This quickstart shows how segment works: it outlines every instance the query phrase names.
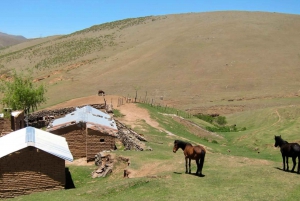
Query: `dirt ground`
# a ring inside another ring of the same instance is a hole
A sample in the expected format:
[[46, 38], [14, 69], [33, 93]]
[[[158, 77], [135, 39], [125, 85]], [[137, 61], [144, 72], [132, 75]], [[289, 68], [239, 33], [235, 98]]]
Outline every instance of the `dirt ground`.
[[[124, 97], [112, 95], [106, 95], [105, 98], [107, 104], [112, 104], [114, 109], [119, 110], [124, 116], [121, 121], [124, 125], [129, 125], [133, 128], [138, 125], [140, 120], [144, 120], [148, 124], [153, 127], [163, 131], [171, 135], [175, 135], [160, 127], [158, 122], [152, 119], [151, 119], [150, 115], [146, 109], [141, 108], [137, 107], [135, 103], [127, 103]], [[99, 104], [104, 103], [104, 96], [93, 95], [95, 96], [90, 96], [81, 98], [73, 99], [69, 101], [47, 108], [48, 109], [57, 109], [67, 107], [72, 107], [91, 104]], [[133, 170], [129, 167], [118, 167], [122, 169], [117, 169], [114, 171], [123, 171], [123, 168], [129, 169], [130, 173], [129, 178], [139, 177], [152, 176], [157, 174], [157, 170], [163, 168], [167, 169], [171, 167], [167, 166], [163, 167], [159, 163], [155, 163], [150, 165], [149, 164], [145, 165], [138, 171]], [[69, 164], [81, 166], [95, 166], [94, 162], [86, 162], [85, 158], [81, 158], [73, 161], [74, 162], [68, 162], [65, 164]], [[196, 135], [207, 135], [207, 132], [200, 129], [192, 128], [191, 132], [195, 132]], [[174, 118], [174, 119], [186, 125], [186, 122], [182, 122], [184, 119]], [[118, 105], [119, 99], [123, 99], [123, 105]], [[159, 166], [161, 168], [154, 168]]]
[[[134, 128], [137, 124], [138, 126], [138, 121], [142, 120], [143, 119], [146, 123], [155, 128], [163, 130], [159, 125], [158, 122], [154, 121], [150, 116], [147, 110], [137, 107], [135, 104], [131, 103], [126, 103], [126, 101], [124, 97], [117, 96], [113, 95], [106, 95], [105, 98], [107, 104], [112, 104], [114, 109], [116, 109], [120, 111], [123, 115], [125, 115], [122, 119], [122, 123], [126, 125], [131, 125], [131, 128]], [[48, 108], [46, 108], [50, 110], [53, 109], [57, 109], [67, 107], [74, 107], [83, 105], [96, 104], [100, 104], [105, 102], [103, 96], [93, 95], [95, 96], [91, 96], [80, 98], [74, 99]], [[87, 166], [93, 166], [95, 162], [91, 162], [87, 163], [84, 157], [80, 159], [75, 160], [72, 162], [68, 162], [65, 164], [69, 164], [83, 166], [89, 165]], [[123, 103], [122, 105], [118, 105], [119, 99], [123, 99]], [[132, 170], [131, 176], [135, 175], [134, 172]], [[149, 172], [145, 170], [144, 173], [145, 173]], [[136, 175], [137, 176], [142, 176], [140, 175]], [[150, 167], [149, 170], [151, 169]]]
[[[104, 99], [105, 98], [107, 104], [112, 104], [114, 109], [116, 109], [120, 111], [123, 115], [125, 115], [122, 119], [122, 123], [124, 123], [130, 125], [131, 125], [133, 129], [135, 125], [136, 126], [137, 121], [141, 120], [142, 119], [146, 121], [146, 123], [153, 127], [158, 128], [159, 128], [159, 124], [155, 121], [151, 119], [149, 113], [144, 109], [137, 107], [135, 104], [131, 103], [126, 103], [126, 101], [124, 97], [114, 95], [110, 95], [102, 96], [95, 95], [91, 96], [74, 99], [48, 108], [46, 108], [50, 110], [53, 109], [57, 109], [67, 107], [72, 107], [84, 105], [95, 104], [100, 104], [105, 102]], [[123, 99], [123, 104], [118, 105], [119, 99]]]
[[[127, 103], [124, 97], [113, 95], [106, 95], [105, 98], [107, 104], [112, 104], [114, 109], [119, 110], [124, 116], [121, 122], [127, 125], [129, 125], [133, 128], [138, 125], [140, 120], [144, 120], [148, 124], [153, 127], [161, 130], [171, 135], [175, 135], [160, 127], [158, 122], [152, 119], [151, 119], [150, 115], [146, 109], [141, 108], [137, 107], [135, 103]], [[99, 104], [104, 103], [104, 96], [93, 95], [95, 96], [90, 96], [71, 100], [48, 108], [46, 109], [55, 109], [67, 107], [72, 107], [93, 104]], [[157, 170], [162, 168], [166, 169], [170, 168], [169, 166], [163, 167], [158, 163], [154, 163], [150, 165], [148, 164], [144, 166], [138, 171], [133, 170], [128, 167], [120, 167], [115, 170], [116, 172], [123, 171], [124, 168], [129, 170], [130, 172], [129, 178], [139, 177], [152, 176], [157, 174]], [[215, 133], [210, 133], [200, 128], [198, 128], [194, 125], [189, 123], [188, 121], [183, 119], [179, 117], [174, 117], [174, 120], [179, 122], [184, 125], [194, 134], [199, 136], [206, 137], [209, 135], [213, 135]], [[65, 164], [69, 164], [81, 166], [95, 166], [94, 162], [86, 162], [85, 158], [81, 158], [76, 160], [72, 162], [68, 162]], [[123, 99], [123, 105], [117, 105], [121, 102], [120, 99]], [[206, 147], [207, 151], [210, 152], [210, 148]], [[222, 136], [220, 136], [214, 136], [218, 138]], [[159, 166], [161, 168], [154, 168]]]

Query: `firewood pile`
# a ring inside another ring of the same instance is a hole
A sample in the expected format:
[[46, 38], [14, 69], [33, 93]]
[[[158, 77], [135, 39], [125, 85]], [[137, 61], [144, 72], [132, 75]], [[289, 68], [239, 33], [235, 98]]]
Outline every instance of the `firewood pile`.
[[140, 151], [147, 150], [152, 151], [152, 148], [146, 146], [144, 142], [148, 141], [142, 136], [137, 133], [131, 129], [126, 127], [125, 125], [120, 122], [116, 120], [115, 121], [118, 128], [118, 137], [121, 141], [125, 147], [125, 150], [135, 150]]
[[[44, 110], [32, 113], [28, 115], [28, 125], [36, 128], [40, 128], [44, 127], [48, 125], [52, 119], [56, 119], [66, 115], [67, 114], [71, 113], [76, 110], [76, 107], [68, 107], [59, 109], [51, 110]], [[103, 104], [91, 104], [90, 106], [100, 110], [101, 109], [105, 109], [105, 105]], [[80, 108], [85, 106], [87, 105], [82, 105], [77, 107]]]
[[109, 174], [112, 173], [113, 165], [114, 160], [112, 158], [110, 154], [104, 152], [100, 152], [95, 155], [95, 164], [98, 168], [94, 171], [92, 173], [92, 178], [103, 177], [104, 177]]

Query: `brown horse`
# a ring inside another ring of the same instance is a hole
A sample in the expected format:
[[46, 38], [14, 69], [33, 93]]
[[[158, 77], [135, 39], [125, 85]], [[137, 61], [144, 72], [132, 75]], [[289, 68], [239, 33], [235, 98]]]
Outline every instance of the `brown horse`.
[[178, 140], [175, 140], [174, 143], [173, 152], [176, 153], [176, 151], [180, 148], [183, 150], [185, 158], [186, 166], [186, 173], [192, 174], [191, 173], [191, 160], [195, 160], [197, 165], [197, 168], [196, 175], [198, 175], [202, 177], [206, 175], [203, 175], [202, 172], [202, 168], [203, 168], [206, 151], [205, 148], [199, 145], [195, 146], [192, 146], [192, 144]]

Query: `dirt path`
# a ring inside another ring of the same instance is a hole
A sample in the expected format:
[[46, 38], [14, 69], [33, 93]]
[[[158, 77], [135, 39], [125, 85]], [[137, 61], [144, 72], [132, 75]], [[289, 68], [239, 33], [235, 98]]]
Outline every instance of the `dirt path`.
[[[122, 119], [122, 123], [128, 124], [129, 125], [133, 128], [137, 125], [139, 120], [145, 120], [146, 123], [155, 128], [160, 129], [158, 122], [154, 121], [150, 116], [147, 110], [142, 108], [137, 107], [136, 104], [132, 103], [126, 103], [126, 101], [124, 97], [112, 95], [106, 95], [105, 98], [107, 104], [113, 104], [113, 108], [118, 110], [124, 115], [125, 115]], [[92, 96], [74, 99], [48, 108], [46, 109], [55, 109], [67, 107], [74, 107], [83, 105], [96, 104], [102, 104], [105, 102], [103, 96], [94, 95]], [[118, 101], [119, 99], [123, 99], [123, 103], [122, 105], [118, 106]]]
[[[133, 128], [139, 125], [141, 120], [144, 120], [147, 124], [168, 134], [169, 135], [174, 135], [174, 134], [160, 127], [159, 123], [152, 119], [149, 114], [147, 110], [139, 107], [133, 103], [126, 103], [125, 98], [123, 97], [110, 95], [106, 95], [105, 98], [107, 104], [113, 104], [113, 108], [118, 110], [125, 116], [120, 119], [121, 122], [126, 125], [130, 125], [132, 129]], [[93, 95], [93, 96], [86, 97], [74, 99], [48, 108], [46, 109], [57, 109], [67, 107], [73, 107], [85, 105], [96, 104], [102, 104], [105, 102], [102, 96]], [[157, 168], [153, 168], [160, 164], [153, 164], [150, 166], [148, 164], [142, 167], [142, 171], [137, 171], [131, 170], [131, 174], [130, 177], [141, 177], [149, 175], [153, 175], [157, 172]], [[88, 166], [94, 166], [94, 162], [86, 163], [86, 159], [78, 159], [68, 164], [76, 165], [81, 166], [81, 165]], [[123, 104], [118, 106], [118, 100], [123, 98]]]

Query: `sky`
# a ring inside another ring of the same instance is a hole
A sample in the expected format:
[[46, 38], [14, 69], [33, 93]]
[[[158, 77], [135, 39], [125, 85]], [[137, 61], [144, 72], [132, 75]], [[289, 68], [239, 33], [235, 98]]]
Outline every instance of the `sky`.
[[251, 11], [274, 12], [300, 15], [300, 0], [0, 0], [0, 32], [15, 35], [20, 35], [29, 38], [37, 38], [58, 35], [63, 35], [68, 34], [100, 24], [128, 18], [174, 14], [207, 12], [222, 11]]

